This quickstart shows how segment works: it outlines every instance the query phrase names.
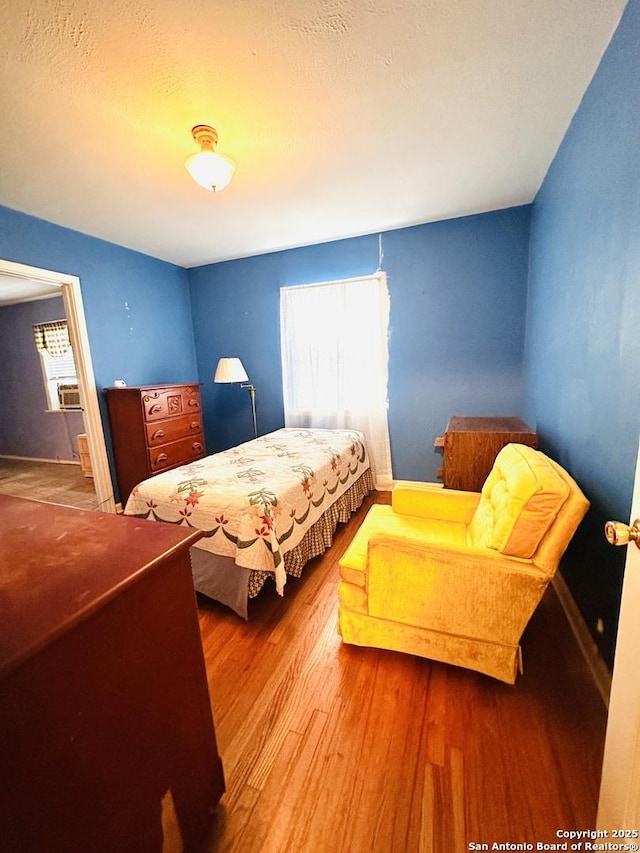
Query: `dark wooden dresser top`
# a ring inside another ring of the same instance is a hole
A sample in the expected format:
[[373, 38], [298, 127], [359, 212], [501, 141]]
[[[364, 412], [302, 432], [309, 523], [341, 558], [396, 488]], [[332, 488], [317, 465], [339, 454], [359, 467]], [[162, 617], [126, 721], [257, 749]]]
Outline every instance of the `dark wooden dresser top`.
[[452, 416], [449, 421], [447, 427], [447, 432], [480, 432], [503, 433], [522, 433], [531, 434], [532, 430], [524, 421], [517, 417]]
[[200, 531], [112, 514], [86, 511], [14, 497], [0, 495], [0, 675], [5, 673], [112, 599], [146, 573], [150, 572], [167, 555], [186, 549], [202, 536]]

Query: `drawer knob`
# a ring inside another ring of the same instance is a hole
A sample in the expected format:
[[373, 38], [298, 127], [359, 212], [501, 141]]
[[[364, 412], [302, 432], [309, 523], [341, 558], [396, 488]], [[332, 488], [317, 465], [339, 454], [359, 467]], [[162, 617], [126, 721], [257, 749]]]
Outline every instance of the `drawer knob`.
[[196, 442], [192, 444], [192, 449], [198, 451], [202, 450], [202, 444], [198, 442]]
[[160, 453], [162, 454], [159, 454], [156, 460], [157, 463], [163, 462], [167, 460], [169, 456], [165, 453]]
[[188, 405], [192, 407], [199, 407], [199, 401], [197, 400], [193, 400], [193, 399], [188, 401]]
[[190, 424], [190, 428], [193, 430], [197, 430], [201, 427], [200, 426], [199, 422], [195, 421]]
[[152, 436], [152, 440], [153, 440], [164, 437], [165, 433], [163, 429], [159, 429], [154, 432]]
[[154, 404], [150, 409], [150, 414], [156, 413], [162, 411], [162, 406], [159, 404]]

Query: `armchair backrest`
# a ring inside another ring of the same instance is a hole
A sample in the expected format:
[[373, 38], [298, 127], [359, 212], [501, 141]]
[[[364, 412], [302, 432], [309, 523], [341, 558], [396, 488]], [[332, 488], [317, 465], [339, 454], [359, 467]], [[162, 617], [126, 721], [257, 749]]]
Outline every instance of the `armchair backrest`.
[[552, 577], [555, 572], [560, 560], [572, 537], [589, 508], [590, 504], [578, 485], [565, 469], [553, 460], [547, 457], [548, 462], [569, 487], [570, 491], [567, 499], [560, 509], [556, 520], [543, 537], [534, 556], [534, 563]]
[[478, 505], [468, 528], [468, 541], [471, 546], [491, 548], [509, 556], [531, 559], [547, 573], [553, 574], [560, 558], [589, 504], [577, 485], [567, 472], [541, 452], [520, 444], [509, 444], [500, 451], [483, 487]]

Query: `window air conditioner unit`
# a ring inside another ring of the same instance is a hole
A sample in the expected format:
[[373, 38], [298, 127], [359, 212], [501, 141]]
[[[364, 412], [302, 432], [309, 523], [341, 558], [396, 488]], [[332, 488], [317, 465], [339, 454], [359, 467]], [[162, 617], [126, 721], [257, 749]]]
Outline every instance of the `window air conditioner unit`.
[[62, 384], [58, 386], [58, 395], [60, 407], [62, 409], [81, 409], [80, 394], [78, 385], [68, 385]]

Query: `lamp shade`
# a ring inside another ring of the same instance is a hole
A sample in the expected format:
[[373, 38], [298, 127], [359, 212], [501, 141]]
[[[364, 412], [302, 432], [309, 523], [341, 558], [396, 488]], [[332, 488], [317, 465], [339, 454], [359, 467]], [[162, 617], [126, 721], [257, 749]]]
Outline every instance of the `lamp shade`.
[[243, 382], [248, 381], [248, 376], [240, 359], [236, 357], [226, 357], [220, 358], [215, 372], [214, 379], [214, 383], [226, 383]]

